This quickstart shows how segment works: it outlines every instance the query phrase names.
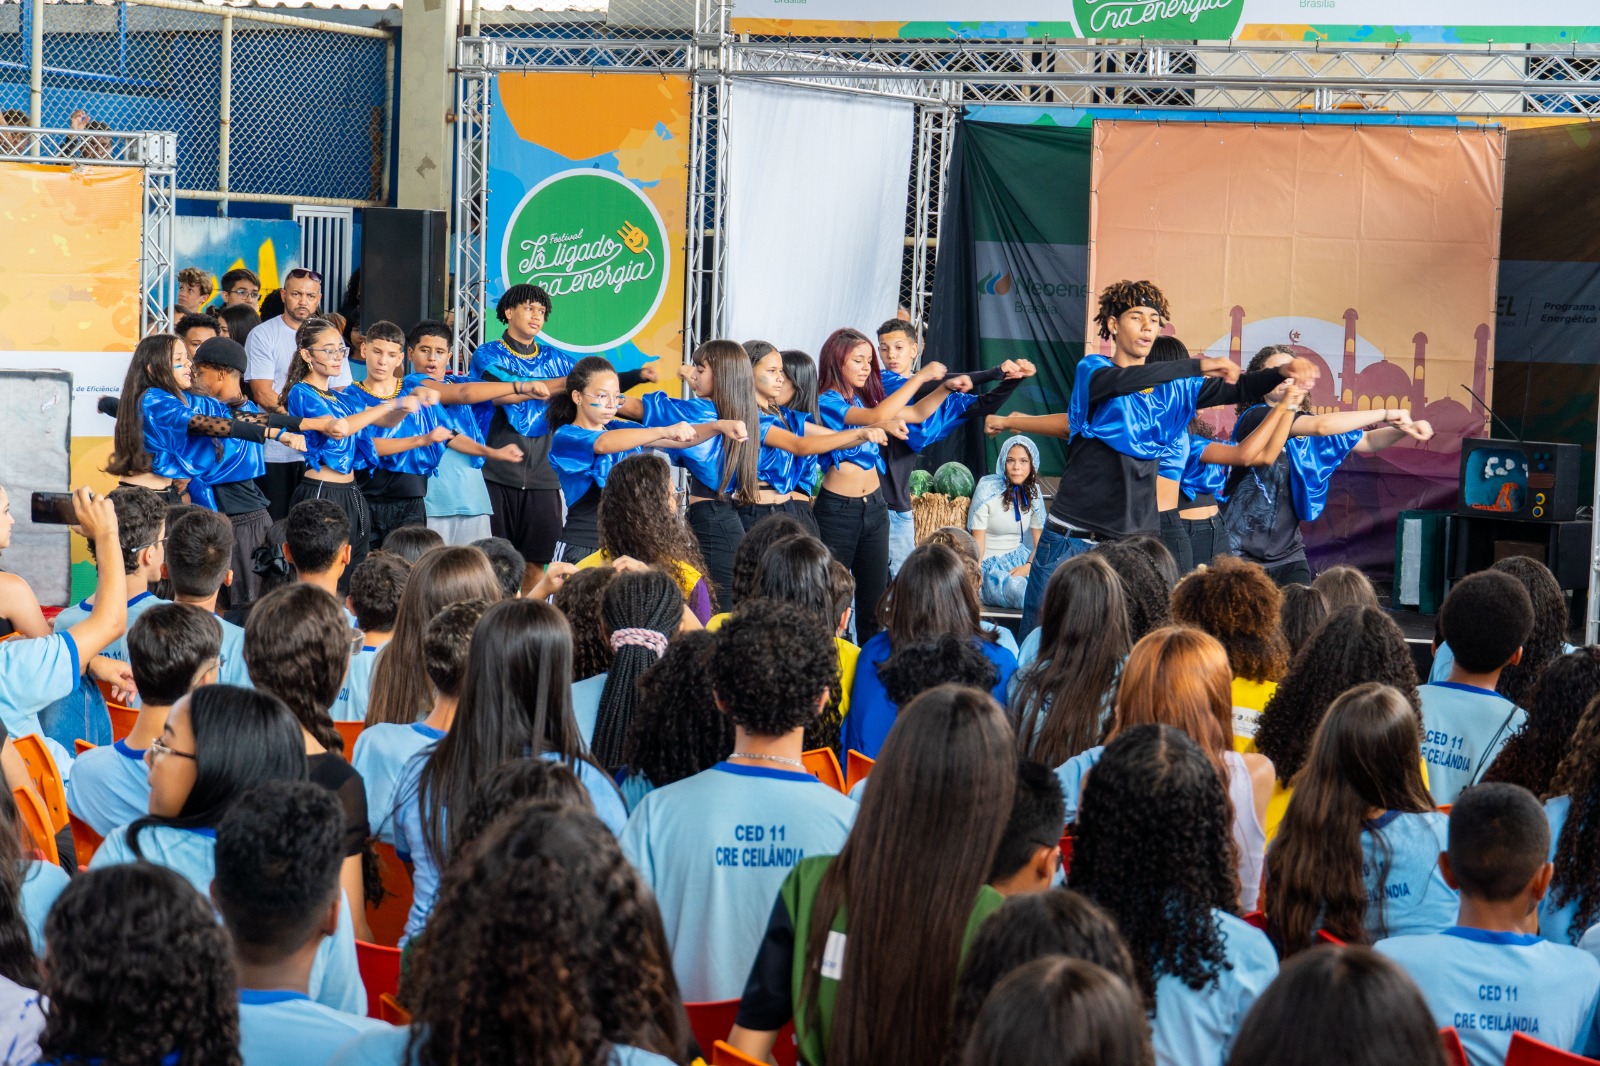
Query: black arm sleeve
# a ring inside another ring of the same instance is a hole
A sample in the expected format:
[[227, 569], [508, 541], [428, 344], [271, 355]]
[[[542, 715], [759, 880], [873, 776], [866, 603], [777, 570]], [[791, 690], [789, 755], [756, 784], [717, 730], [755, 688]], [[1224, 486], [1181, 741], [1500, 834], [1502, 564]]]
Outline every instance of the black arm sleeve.
[[1199, 360], [1191, 359], [1123, 367], [1114, 366], [1103, 368], [1095, 372], [1090, 379], [1089, 401], [1091, 408], [1117, 396], [1126, 395], [1188, 377], [1201, 375]]
[[[966, 376], [970, 378], [974, 386], [1002, 379], [1004, 375], [999, 367], [976, 371], [947, 371], [946, 378]], [[940, 387], [941, 382], [924, 382], [914, 393], [913, 403], [925, 398], [933, 389]]]
[[618, 372], [620, 391], [626, 392], [643, 383], [642, 370], [630, 370]]
[[962, 420], [969, 422], [997, 412], [1011, 396], [1024, 379], [1016, 378], [1008, 380], [1001, 380], [999, 384], [980, 396], [978, 400], [963, 413]]
[[292, 432], [299, 432], [302, 420], [300, 416], [277, 412], [270, 412], [266, 414], [268, 428], [275, 428], [288, 430]]
[[1241, 375], [1237, 383], [1231, 384], [1220, 379], [1212, 379], [1202, 386], [1197, 402], [1198, 408], [1238, 404], [1257, 404], [1285, 379], [1280, 368], [1270, 368]]
[[795, 932], [791, 916], [781, 894], [777, 898], [757, 953], [740, 1004], [735, 1024], [741, 1028], [761, 1032], [781, 1030], [793, 1017], [792, 983], [791, 977], [795, 948]]
[[187, 427], [188, 434], [219, 438], [231, 438], [260, 443], [265, 440], [265, 427], [257, 423], [244, 420], [203, 415], [195, 415], [190, 420]]

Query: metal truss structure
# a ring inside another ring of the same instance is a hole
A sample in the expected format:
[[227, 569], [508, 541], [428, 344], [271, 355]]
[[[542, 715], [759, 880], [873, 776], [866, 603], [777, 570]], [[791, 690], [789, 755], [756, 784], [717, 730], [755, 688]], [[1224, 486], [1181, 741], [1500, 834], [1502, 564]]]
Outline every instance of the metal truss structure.
[[141, 230], [140, 281], [141, 293], [140, 332], [171, 331], [176, 300], [176, 271], [174, 247], [174, 221], [176, 212], [177, 136], [169, 132], [85, 131], [23, 127], [0, 127], [0, 161], [72, 166], [140, 168], [143, 182], [143, 216]]

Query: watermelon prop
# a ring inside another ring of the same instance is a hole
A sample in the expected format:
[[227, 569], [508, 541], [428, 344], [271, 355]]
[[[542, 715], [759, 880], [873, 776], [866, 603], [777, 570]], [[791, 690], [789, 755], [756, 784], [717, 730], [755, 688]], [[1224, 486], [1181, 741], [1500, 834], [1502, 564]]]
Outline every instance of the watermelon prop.
[[819, 465], [815, 470], [813, 479], [811, 484], [809, 494], [814, 498], [820, 493], [825, 474]]
[[933, 475], [933, 490], [951, 498], [971, 496], [975, 486], [975, 480], [973, 474], [964, 464], [952, 461], [941, 465]]
[[917, 498], [934, 487], [934, 475], [929, 471], [922, 469], [916, 469], [911, 472], [908, 483], [909, 492], [912, 498]]

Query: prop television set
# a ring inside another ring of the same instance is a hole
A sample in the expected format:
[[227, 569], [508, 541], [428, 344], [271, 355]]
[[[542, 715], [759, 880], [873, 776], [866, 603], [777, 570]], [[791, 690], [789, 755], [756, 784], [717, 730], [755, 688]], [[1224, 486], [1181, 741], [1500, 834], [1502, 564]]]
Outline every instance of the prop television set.
[[1580, 449], [1578, 445], [1489, 438], [1464, 439], [1461, 453], [1459, 513], [1486, 517], [1557, 522], [1575, 520], [1580, 486]]

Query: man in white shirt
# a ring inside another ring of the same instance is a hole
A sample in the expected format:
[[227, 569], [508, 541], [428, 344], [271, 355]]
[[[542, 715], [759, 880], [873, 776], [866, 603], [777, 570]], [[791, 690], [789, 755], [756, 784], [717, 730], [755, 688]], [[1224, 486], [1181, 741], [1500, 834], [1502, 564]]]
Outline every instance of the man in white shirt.
[[[317, 272], [297, 267], [287, 273], [281, 292], [285, 310], [282, 315], [263, 322], [250, 333], [246, 341], [247, 370], [244, 376], [251, 398], [265, 411], [281, 411], [281, 392], [296, 352], [295, 333], [319, 309], [322, 297], [322, 278]], [[286, 516], [292, 495], [301, 478], [305, 461], [297, 453], [272, 441], [264, 443], [266, 474], [257, 481], [269, 501], [269, 513], [275, 522]], [[340, 389], [352, 381], [347, 365], [340, 375], [329, 380], [330, 389]]]

